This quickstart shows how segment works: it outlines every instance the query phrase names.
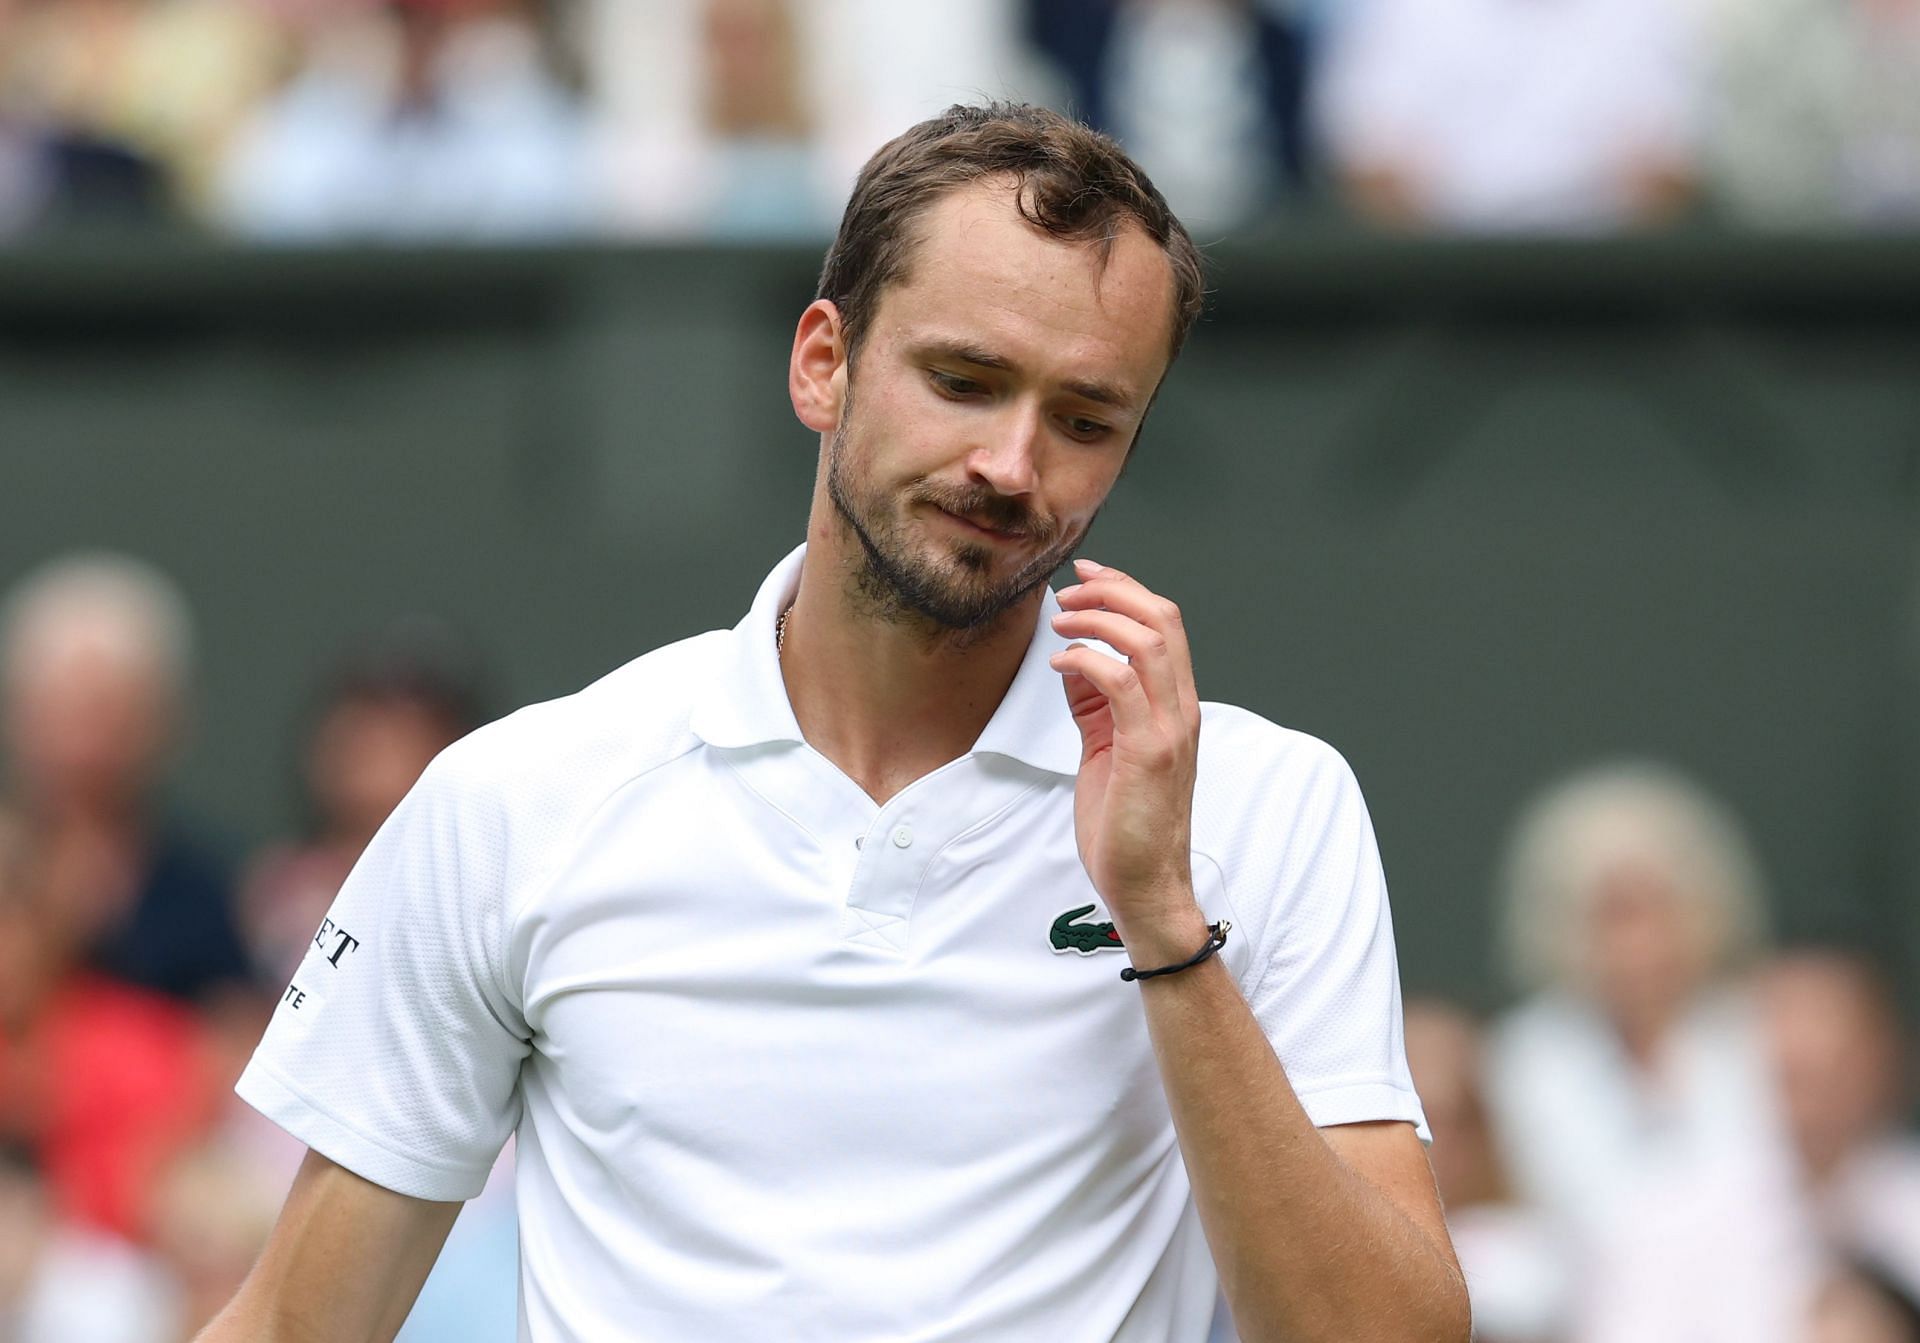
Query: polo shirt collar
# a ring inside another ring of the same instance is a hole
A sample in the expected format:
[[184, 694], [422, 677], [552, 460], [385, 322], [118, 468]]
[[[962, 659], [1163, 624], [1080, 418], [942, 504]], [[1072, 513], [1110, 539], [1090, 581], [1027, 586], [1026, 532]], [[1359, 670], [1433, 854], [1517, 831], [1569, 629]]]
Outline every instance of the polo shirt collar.
[[[775, 629], [779, 614], [795, 597], [806, 549], [804, 543], [786, 556], [763, 581], [747, 614], [728, 634], [707, 686], [694, 704], [690, 727], [710, 747], [741, 748], [781, 742], [798, 743], [805, 741], [790, 704], [776, 654]], [[1053, 630], [1051, 617], [1061, 609], [1051, 589], [1043, 593], [1037, 626], [1013, 683], [976, 743], [972, 754], [998, 754], [1047, 772], [1071, 776], [1079, 771], [1081, 738], [1066, 702], [1059, 674], [1048, 665], [1052, 655], [1069, 644]]]

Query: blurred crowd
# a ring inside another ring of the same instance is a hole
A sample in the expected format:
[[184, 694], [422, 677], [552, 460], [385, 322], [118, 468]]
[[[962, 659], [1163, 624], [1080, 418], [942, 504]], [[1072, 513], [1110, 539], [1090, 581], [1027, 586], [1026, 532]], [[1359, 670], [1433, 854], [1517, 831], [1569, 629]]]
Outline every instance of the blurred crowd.
[[183, 222], [255, 239], [815, 238], [830, 231], [859, 163], [888, 136], [950, 102], [1004, 95], [1061, 106], [1120, 136], [1204, 237], [1342, 209], [1383, 227], [1468, 232], [1606, 233], [1704, 214], [1752, 226], [1805, 229], [1914, 227], [1920, 214], [1920, 0], [90, 0], [87, 0], [0, 0], [0, 237], [106, 221]]
[[[166, 576], [125, 556], [76, 554], [22, 578], [0, 606], [0, 744], [7, 768], [0, 800], [0, 1339], [8, 1343], [184, 1343], [233, 1293], [261, 1247], [305, 1149], [232, 1097], [231, 1088], [286, 983], [361, 849], [435, 754], [481, 719], [471, 658], [451, 633], [425, 621], [380, 631], [345, 656], [320, 688], [302, 732], [299, 773], [305, 826], [235, 869], [218, 838], [166, 808], [158, 785], [187, 713], [194, 635], [189, 607]], [[508, 1155], [498, 1176], [464, 1216], [403, 1340], [514, 1339], [517, 1257]]]
[[[1883, 971], [1862, 948], [1773, 944], [1762, 869], [1737, 817], [1693, 781], [1657, 762], [1590, 766], [1548, 789], [1516, 817], [1498, 894], [1516, 1004], [1490, 1022], [1457, 1004], [1418, 998], [1407, 1003], [1406, 1049], [1433, 1128], [1431, 1155], [1487, 1343], [1920, 1343], [1920, 1140], [1910, 1130], [1913, 1042]], [[323, 678], [297, 734], [303, 825], [233, 870], [199, 824], [164, 805], [164, 769], [188, 719], [194, 640], [189, 605], [164, 574], [122, 555], [60, 557], [17, 581], [0, 612], [0, 1338], [12, 1343], [183, 1343], [233, 1291], [260, 1247], [304, 1150], [231, 1097], [230, 1087], [356, 856], [430, 759], [485, 716], [471, 653], [448, 629], [421, 620], [378, 631]], [[509, 1149], [488, 1191], [466, 1209], [402, 1340], [512, 1340], [517, 1272]]]

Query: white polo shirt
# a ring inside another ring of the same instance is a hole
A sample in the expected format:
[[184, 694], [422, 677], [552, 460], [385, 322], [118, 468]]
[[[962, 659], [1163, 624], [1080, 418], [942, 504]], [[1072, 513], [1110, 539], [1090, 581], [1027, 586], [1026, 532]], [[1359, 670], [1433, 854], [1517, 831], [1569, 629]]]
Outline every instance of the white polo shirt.
[[[802, 740], [775, 657], [774, 619], [796, 589], [803, 550], [769, 576], [742, 623], [649, 653], [574, 696], [516, 712], [446, 750], [374, 840], [319, 931], [238, 1089], [242, 1096], [330, 1159], [402, 1194], [443, 1201], [470, 1198], [517, 1127], [524, 1340], [832, 1340], [1196, 1340], [1206, 1338], [1219, 1287], [1198, 1219], [1123, 948], [1103, 946], [1106, 911], [1077, 858], [1072, 799], [1081, 743], [1054, 671], [1051, 593], [1016, 680], [973, 750], [879, 805]], [[1223, 955], [1317, 1124], [1422, 1119], [1403, 1056], [1397, 974], [1384, 884], [1369, 820], [1349, 769], [1330, 747], [1229, 706], [1204, 706], [1192, 869], [1206, 915], [1235, 924]]]

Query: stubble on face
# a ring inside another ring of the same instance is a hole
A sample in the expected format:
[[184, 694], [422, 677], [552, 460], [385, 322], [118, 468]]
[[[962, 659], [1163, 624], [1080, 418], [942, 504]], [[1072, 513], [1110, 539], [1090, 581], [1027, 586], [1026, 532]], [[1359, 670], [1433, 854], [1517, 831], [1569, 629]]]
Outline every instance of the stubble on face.
[[[1047, 580], [1083, 543], [1093, 520], [1076, 530], [1063, 529], [1057, 520], [984, 486], [952, 486], [922, 475], [905, 483], [891, 500], [867, 478], [852, 439], [854, 400], [850, 387], [840, 421], [829, 442], [827, 493], [842, 524], [859, 542], [859, 559], [849, 577], [847, 595], [854, 612], [868, 619], [919, 630], [930, 640], [967, 647], [996, 630], [1004, 616]], [[986, 543], [946, 543], [917, 535], [909, 510], [923, 503], [1013, 535], [1034, 550], [1031, 557], [1003, 579], [992, 577], [996, 548]]]

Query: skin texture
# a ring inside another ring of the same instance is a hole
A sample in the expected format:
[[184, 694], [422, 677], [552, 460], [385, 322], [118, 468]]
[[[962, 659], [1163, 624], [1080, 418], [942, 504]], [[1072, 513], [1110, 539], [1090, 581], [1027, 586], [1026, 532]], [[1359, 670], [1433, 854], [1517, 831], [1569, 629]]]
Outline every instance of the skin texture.
[[[856, 360], [833, 303], [818, 300], [799, 319], [788, 382], [796, 415], [820, 437], [806, 561], [787, 621], [781, 670], [805, 738], [879, 802], [970, 749], [1005, 694], [1029, 644], [1046, 574], [1083, 539], [1124, 464], [1166, 366], [1173, 307], [1172, 271], [1160, 249], [1136, 229], [1118, 233], [1103, 263], [1093, 247], [1042, 235], [1018, 216], [1010, 183], [988, 180], [950, 193], [926, 213], [909, 273], [882, 296]], [[1314, 1128], [1232, 978], [1217, 958], [1190, 972], [1138, 987], [1200, 1213], [1241, 1333], [1248, 1343], [1466, 1343], [1468, 1309], [1423, 1148], [1406, 1123]], [[1191, 661], [1177, 609], [1123, 573], [1080, 561], [1080, 583], [1061, 594], [1063, 634], [1104, 639], [1131, 659], [1125, 666], [1080, 647], [1055, 661], [1084, 745], [1075, 801], [1079, 852], [1139, 966], [1187, 958], [1206, 935], [1189, 877], [1189, 831], [1200, 718]], [[206, 1340], [313, 1343], [391, 1338], [453, 1218], [447, 1205], [415, 1204], [311, 1162], [253, 1279]], [[346, 1321], [315, 1305], [354, 1297]]]
[[407, 1316], [462, 1206], [409, 1198], [366, 1181], [316, 1153], [309, 1153], [297, 1176], [266, 1247], [235, 1299], [199, 1336], [198, 1343], [391, 1343]]

